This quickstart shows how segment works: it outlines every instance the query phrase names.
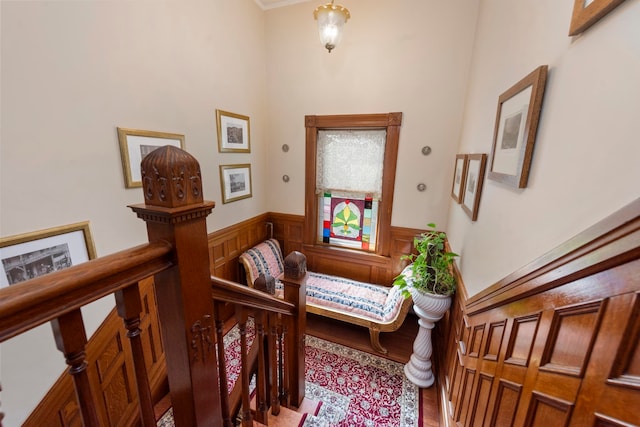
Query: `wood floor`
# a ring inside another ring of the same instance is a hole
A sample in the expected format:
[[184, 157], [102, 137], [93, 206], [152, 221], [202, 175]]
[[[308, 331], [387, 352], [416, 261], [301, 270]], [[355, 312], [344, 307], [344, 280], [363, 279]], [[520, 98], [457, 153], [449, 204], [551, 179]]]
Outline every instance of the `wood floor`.
[[[307, 313], [307, 334], [313, 335], [326, 340], [334, 342], [363, 351], [377, 354], [371, 348], [368, 329], [312, 314]], [[381, 333], [380, 339], [382, 346], [388, 349], [387, 358], [397, 362], [404, 363], [408, 362], [412, 351], [413, 342], [418, 332], [417, 316], [408, 314], [403, 326], [397, 331], [390, 333]], [[440, 425], [440, 416], [437, 395], [437, 389], [435, 385], [427, 389], [421, 389], [423, 426], [433, 427]]]

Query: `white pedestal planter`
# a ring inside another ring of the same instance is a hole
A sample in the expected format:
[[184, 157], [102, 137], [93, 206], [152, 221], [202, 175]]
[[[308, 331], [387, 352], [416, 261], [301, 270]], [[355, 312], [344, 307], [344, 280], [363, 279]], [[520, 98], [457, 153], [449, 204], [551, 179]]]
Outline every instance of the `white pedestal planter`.
[[414, 302], [414, 310], [419, 317], [419, 331], [413, 345], [413, 352], [408, 363], [404, 367], [405, 374], [410, 381], [421, 388], [427, 388], [434, 384], [435, 379], [432, 372], [431, 356], [433, 351], [431, 334], [436, 322], [442, 318], [444, 314], [449, 308], [451, 304], [451, 297], [420, 292], [410, 289], [411, 294]]

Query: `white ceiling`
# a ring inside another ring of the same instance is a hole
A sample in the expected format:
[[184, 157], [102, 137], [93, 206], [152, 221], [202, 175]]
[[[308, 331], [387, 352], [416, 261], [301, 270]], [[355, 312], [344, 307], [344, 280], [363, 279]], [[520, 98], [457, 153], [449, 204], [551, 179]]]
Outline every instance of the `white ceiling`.
[[[307, 2], [311, 0], [253, 0], [264, 10], [272, 9], [282, 7], [298, 3]], [[319, 0], [319, 3], [321, 3], [325, 0]]]

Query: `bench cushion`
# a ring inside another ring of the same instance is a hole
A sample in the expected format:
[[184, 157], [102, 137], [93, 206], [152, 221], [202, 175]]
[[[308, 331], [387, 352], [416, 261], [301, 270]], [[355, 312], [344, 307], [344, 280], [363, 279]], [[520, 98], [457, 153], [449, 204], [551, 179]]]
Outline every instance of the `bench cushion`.
[[[398, 316], [403, 304], [404, 298], [397, 288], [362, 282], [341, 277], [318, 273], [309, 271], [306, 284], [307, 304], [383, 324], [393, 322]], [[276, 239], [268, 239], [243, 253], [240, 257], [247, 273], [247, 280], [251, 287], [260, 274], [269, 275], [277, 279], [281, 276], [284, 270], [282, 254], [279, 243]], [[281, 293], [282, 284], [278, 279], [275, 288]]]

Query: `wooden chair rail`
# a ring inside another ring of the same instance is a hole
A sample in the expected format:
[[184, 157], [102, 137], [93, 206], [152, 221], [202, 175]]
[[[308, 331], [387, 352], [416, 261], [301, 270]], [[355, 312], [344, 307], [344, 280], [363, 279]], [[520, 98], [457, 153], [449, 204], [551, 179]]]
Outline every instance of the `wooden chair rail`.
[[111, 294], [174, 265], [171, 256], [172, 247], [168, 242], [158, 241], [125, 250], [56, 272], [20, 283], [0, 290], [0, 342], [4, 341], [42, 324], [79, 308], [107, 295]]

